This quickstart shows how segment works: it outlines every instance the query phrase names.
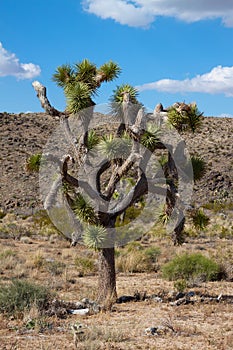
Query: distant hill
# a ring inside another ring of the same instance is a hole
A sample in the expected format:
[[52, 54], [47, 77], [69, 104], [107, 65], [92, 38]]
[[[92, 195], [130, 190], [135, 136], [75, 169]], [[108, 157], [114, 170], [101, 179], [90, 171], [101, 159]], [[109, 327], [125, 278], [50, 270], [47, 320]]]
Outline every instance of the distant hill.
[[[0, 113], [0, 121], [1, 135], [0, 142], [1, 146], [0, 193], [0, 208], [4, 211], [11, 211], [29, 214], [42, 207], [39, 196], [38, 174], [31, 174], [27, 173], [25, 166], [27, 158], [32, 154], [41, 152], [49, 136], [58, 125], [59, 121], [43, 113], [14, 114]], [[193, 134], [184, 134], [183, 136], [191, 154], [197, 153], [204, 158], [208, 166], [207, 172], [203, 179], [196, 183], [192, 201], [199, 205], [216, 200], [233, 201], [233, 118], [204, 117], [203, 127], [199, 133]]]

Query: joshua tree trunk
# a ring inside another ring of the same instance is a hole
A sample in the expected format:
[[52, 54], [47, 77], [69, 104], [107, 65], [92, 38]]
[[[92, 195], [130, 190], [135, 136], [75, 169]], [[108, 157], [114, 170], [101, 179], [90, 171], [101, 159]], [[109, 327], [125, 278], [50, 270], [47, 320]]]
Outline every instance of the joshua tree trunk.
[[105, 304], [103, 305], [108, 308], [109, 307], [116, 301], [117, 294], [116, 291], [116, 284], [115, 261], [115, 251], [114, 247], [112, 248], [105, 248], [101, 249], [99, 253], [98, 264], [99, 273], [98, 274], [98, 300]]

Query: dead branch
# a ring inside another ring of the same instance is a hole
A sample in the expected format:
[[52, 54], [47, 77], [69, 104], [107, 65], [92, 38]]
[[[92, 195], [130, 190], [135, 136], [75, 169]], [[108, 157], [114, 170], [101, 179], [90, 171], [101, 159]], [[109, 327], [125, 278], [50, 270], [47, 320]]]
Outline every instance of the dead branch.
[[42, 108], [44, 109], [46, 113], [52, 116], [56, 116], [60, 117], [65, 114], [61, 112], [56, 109], [52, 106], [51, 105], [47, 97], [46, 91], [46, 87], [41, 84], [40, 82], [36, 81], [35, 80], [32, 84], [33, 87], [37, 94], [37, 96], [41, 103]]

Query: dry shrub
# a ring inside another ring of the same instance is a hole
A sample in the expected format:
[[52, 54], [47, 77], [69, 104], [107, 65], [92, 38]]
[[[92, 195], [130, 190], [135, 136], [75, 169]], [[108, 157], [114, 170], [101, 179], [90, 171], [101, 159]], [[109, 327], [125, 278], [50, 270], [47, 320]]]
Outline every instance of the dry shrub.
[[0, 253], [0, 269], [3, 270], [11, 270], [15, 269], [18, 263], [18, 259], [15, 251], [14, 251], [10, 249], [6, 249]]
[[155, 247], [144, 248], [140, 243], [136, 242], [131, 242], [126, 248], [121, 251], [117, 252], [116, 263], [116, 269], [120, 272], [132, 273], [139, 272], [146, 272], [155, 271], [156, 267], [157, 259], [160, 253], [159, 248]]
[[74, 262], [77, 269], [80, 277], [88, 274], [92, 274], [96, 272], [96, 265], [94, 259], [87, 257], [77, 256]]

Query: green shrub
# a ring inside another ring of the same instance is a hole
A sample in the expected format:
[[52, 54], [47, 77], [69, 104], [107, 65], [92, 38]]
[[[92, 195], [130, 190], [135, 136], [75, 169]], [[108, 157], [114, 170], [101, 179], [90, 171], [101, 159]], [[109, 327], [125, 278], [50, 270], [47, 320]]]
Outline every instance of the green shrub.
[[144, 207], [143, 203], [142, 205], [137, 207], [134, 205], [131, 206], [126, 209], [124, 216], [123, 221], [121, 220], [121, 216], [118, 216], [116, 221], [116, 225], [117, 227], [124, 226], [130, 223], [134, 220], [141, 214]]
[[158, 256], [159, 256], [161, 252], [159, 248], [157, 247], [149, 247], [144, 250], [144, 253], [147, 258], [148, 259], [153, 263], [157, 262], [158, 258]]
[[171, 261], [164, 265], [162, 269], [163, 277], [169, 280], [173, 280], [174, 281], [179, 279], [194, 282], [195, 279], [198, 279], [202, 281], [210, 281], [217, 280], [219, 276], [220, 272], [220, 266], [214, 261], [210, 259], [199, 253], [195, 253], [191, 254], [185, 253], [186, 254], [179, 255], [172, 259]]
[[16, 279], [12, 281], [10, 285], [0, 285], [0, 312], [9, 315], [14, 315], [14, 316], [22, 314], [25, 310], [29, 310], [32, 306], [36, 306], [40, 312], [46, 309], [51, 298], [51, 293], [46, 287], [37, 285], [23, 280]]
[[222, 226], [221, 228], [221, 232], [219, 233], [219, 237], [222, 238], [227, 238], [225, 239], [232, 238], [233, 236], [233, 228], [229, 228]]
[[202, 230], [208, 225], [210, 220], [208, 216], [206, 215], [205, 214], [202, 208], [199, 209], [194, 211], [194, 212], [191, 217], [195, 228], [198, 229]]
[[233, 202], [228, 203], [228, 202], [223, 203], [219, 201], [212, 201], [214, 202], [209, 202], [204, 204], [203, 207], [204, 208], [209, 210], [213, 210], [214, 213], [217, 213], [221, 211], [222, 210], [233, 210]]
[[47, 213], [47, 211], [42, 209], [42, 210], [37, 211], [33, 216], [33, 222], [41, 228], [44, 226], [47, 226], [52, 225], [51, 219], [50, 218]]
[[37, 154], [32, 155], [27, 159], [26, 166], [27, 171], [32, 172], [39, 172], [40, 166], [41, 164], [42, 154], [39, 153]]
[[140, 242], [136, 241], [131, 241], [133, 242], [130, 242], [126, 245], [125, 250], [126, 248], [127, 252], [132, 252], [139, 251], [143, 250], [143, 246]]

